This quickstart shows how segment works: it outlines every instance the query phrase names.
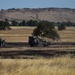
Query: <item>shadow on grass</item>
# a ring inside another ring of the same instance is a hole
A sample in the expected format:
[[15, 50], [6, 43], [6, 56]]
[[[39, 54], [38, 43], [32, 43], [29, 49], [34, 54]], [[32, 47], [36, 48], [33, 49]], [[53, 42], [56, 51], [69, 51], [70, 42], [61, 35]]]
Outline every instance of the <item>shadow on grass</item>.
[[55, 50], [26, 50], [24, 51], [2, 51], [0, 52], [0, 56], [3, 58], [13, 58], [11, 59], [18, 58], [25, 58], [25, 59], [29, 58], [34, 59], [36, 57], [41, 57], [41, 56], [45, 58], [56, 57], [63, 55], [69, 54], [75, 56], [75, 51], [63, 51], [57, 50], [59, 51]]
[[[38, 50], [34, 50], [31, 48], [32, 49], [25, 50], [13, 51], [15, 50], [9, 51], [0, 51], [0, 57], [3, 58], [12, 58], [12, 59], [16, 58], [20, 58], [29, 59], [27, 58], [34, 59], [36, 57], [41, 57], [41, 56], [45, 58], [56, 57], [63, 55], [70, 54], [74, 56], [75, 56], [75, 49], [71, 51], [70, 49], [70, 51], [66, 50], [65, 51], [63, 50], [64, 51], [58, 50], [50, 50], [52, 49], [48, 50], [42, 50], [39, 48]], [[30, 46], [26, 43], [21, 42], [15, 43], [10, 42], [8, 43], [7, 44], [6, 48], [20, 47], [26, 47]], [[69, 44], [65, 43], [53, 43], [50, 45], [65, 45], [63, 44], [68, 45], [74, 45], [75, 47], [75, 43], [67, 43]], [[37, 48], [36, 46], [35, 48]]]

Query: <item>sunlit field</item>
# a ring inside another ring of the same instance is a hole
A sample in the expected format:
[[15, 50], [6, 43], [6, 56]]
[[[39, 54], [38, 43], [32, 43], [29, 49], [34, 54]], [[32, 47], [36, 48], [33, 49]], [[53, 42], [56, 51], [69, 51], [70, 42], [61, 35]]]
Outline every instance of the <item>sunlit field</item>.
[[11, 27], [11, 30], [0, 31], [0, 37], [1, 37], [7, 41], [5, 42], [27, 42], [28, 41], [28, 37], [32, 35], [33, 29], [36, 27], [18, 27], [14, 26], [16, 27]]
[[40, 57], [39, 59], [37, 56], [37, 59], [0, 59], [0, 75], [75, 75], [75, 58], [71, 58], [71, 56], [69, 55], [65, 55], [67, 56], [57, 57], [47, 59]]
[[[28, 37], [32, 35], [33, 29], [36, 27], [11, 27], [12, 29], [11, 30], [1, 31], [0, 32], [0, 37], [1, 37], [7, 41], [8, 42], [27, 42], [28, 41]], [[75, 42], [75, 28], [73, 27], [66, 27], [66, 29], [61, 31], [58, 31], [59, 35], [60, 35], [60, 39], [62, 39], [58, 42]]]
[[75, 27], [66, 27], [66, 29], [61, 31], [58, 31], [59, 34], [62, 42], [75, 42]]
[[[47, 55], [47, 54], [49, 55], [53, 54], [56, 55], [58, 54], [54, 54], [54, 53], [58, 53], [59, 54], [60, 51], [62, 55], [62, 51], [73, 51], [73, 53], [75, 49], [75, 45], [51, 45], [51, 46], [47, 48], [46, 46], [46, 48], [38, 47], [31, 47], [33, 48], [25, 46], [19, 47], [20, 46], [16, 47], [16, 46], [14, 47], [0, 48], [0, 53], [1, 54], [0, 58], [1, 58], [3, 59], [0, 59], [0, 75], [75, 75], [75, 56], [73, 56], [69, 54], [70, 55], [57, 56], [51, 57], [49, 56], [45, 58], [43, 57]], [[12, 29], [10, 30], [0, 31], [0, 37], [4, 39], [5, 39], [6, 42], [28, 42], [28, 37], [32, 35], [33, 29], [36, 27], [11, 27]], [[68, 42], [72, 43], [75, 42], [75, 28], [71, 27], [67, 27], [66, 30], [60, 31], [57, 30], [60, 36], [60, 40], [55, 42], [61, 43], [59, 42]], [[3, 58], [1, 57], [3, 56], [7, 57], [8, 55], [9, 59], [5, 59]], [[14, 59], [10, 59], [10, 57], [11, 56], [15, 57]], [[24, 56], [28, 58], [23, 59], [21, 58], [23, 56], [24, 58]], [[4, 52], [5, 53], [1, 53], [3, 50]], [[17, 58], [20, 56], [20, 59]]]

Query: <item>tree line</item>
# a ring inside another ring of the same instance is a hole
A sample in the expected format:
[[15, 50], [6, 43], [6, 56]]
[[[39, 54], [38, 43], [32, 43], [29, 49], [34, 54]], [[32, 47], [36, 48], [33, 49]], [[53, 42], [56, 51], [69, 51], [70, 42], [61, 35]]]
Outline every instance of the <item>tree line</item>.
[[24, 20], [20, 22], [18, 22], [14, 20], [11, 21], [11, 26], [37, 26], [38, 25], [38, 21], [35, 20], [31, 20], [27, 21]]
[[[55, 22], [44, 21], [40, 21], [32, 20], [26, 21], [24, 20], [19, 22], [15, 20], [9, 21], [6, 17], [5, 21], [0, 21], [0, 30], [10, 29], [10, 26], [38, 26], [41, 22], [41, 24], [45, 22], [49, 24], [49, 25], [52, 24], [53, 26], [57, 26], [58, 28], [58, 30], [63, 30], [67, 27], [75, 27], [75, 23], [71, 22], [59, 22], [55, 23]], [[9, 22], [10, 22], [10, 23], [9, 24]]]
[[[24, 20], [20, 22], [13, 20], [11, 22], [12, 27], [13, 26], [37, 26], [39, 22], [42, 22], [40, 21], [32, 20], [26, 21]], [[59, 22], [55, 23], [57, 22], [53, 22], [45, 21], [51, 23], [55, 26], [59, 26], [63, 25], [69, 27], [73, 26], [74, 27], [75, 27], [75, 23], [73, 22]], [[44, 22], [43, 20], [42, 23]]]

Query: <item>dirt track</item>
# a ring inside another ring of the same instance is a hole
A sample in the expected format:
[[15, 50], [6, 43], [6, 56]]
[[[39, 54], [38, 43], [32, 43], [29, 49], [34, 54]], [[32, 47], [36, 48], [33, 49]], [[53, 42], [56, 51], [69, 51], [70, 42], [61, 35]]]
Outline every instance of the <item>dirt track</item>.
[[75, 43], [66, 43], [68, 42], [64, 43], [63, 42], [59, 43], [51, 43], [51, 46], [47, 47], [30, 47], [27, 43], [19, 42], [17, 43], [7, 43], [6, 47], [2, 48], [0, 48], [0, 57], [3, 58], [26, 58], [24, 59], [30, 58], [31, 59], [36, 58], [41, 56], [44, 57], [50, 57], [59, 56], [67, 54], [71, 54], [71, 55], [75, 56]]

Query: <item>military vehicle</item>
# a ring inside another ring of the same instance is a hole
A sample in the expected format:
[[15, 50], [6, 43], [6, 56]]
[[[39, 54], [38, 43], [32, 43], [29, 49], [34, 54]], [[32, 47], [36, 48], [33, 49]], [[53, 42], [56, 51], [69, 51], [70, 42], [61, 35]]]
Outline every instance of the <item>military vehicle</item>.
[[5, 39], [4, 41], [1, 37], [0, 39], [0, 47], [5, 47], [6, 45]]
[[42, 46], [47, 47], [45, 46], [50, 46], [50, 42], [48, 42], [37, 36], [29, 36], [29, 40], [28, 43], [31, 47], [35, 47], [40, 46], [41, 47]]

